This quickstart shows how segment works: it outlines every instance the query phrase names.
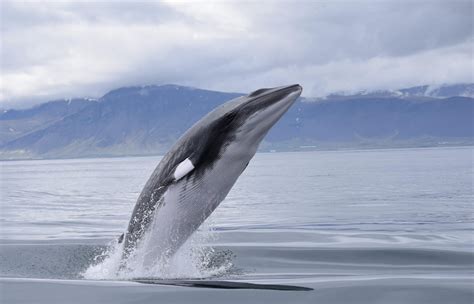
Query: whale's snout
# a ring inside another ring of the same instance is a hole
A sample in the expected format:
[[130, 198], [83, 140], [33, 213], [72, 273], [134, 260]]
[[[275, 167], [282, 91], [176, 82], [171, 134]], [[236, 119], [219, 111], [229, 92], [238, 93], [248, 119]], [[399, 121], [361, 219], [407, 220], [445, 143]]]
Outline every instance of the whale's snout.
[[301, 94], [303, 89], [301, 85], [297, 84], [292, 84], [294, 85], [288, 85], [290, 86], [283, 87], [283, 89], [288, 90], [292, 92], [293, 92]]
[[269, 130], [288, 110], [295, 102], [301, 94], [303, 89], [299, 84], [294, 84], [292, 85], [284, 86], [268, 89], [260, 89], [251, 93], [247, 96], [248, 100], [239, 111], [246, 118], [240, 129], [246, 141], [258, 144]]
[[275, 99], [282, 99], [284, 95], [293, 94], [298, 94], [298, 96], [302, 93], [303, 87], [298, 84], [295, 84], [291, 85], [272, 88], [263, 88], [255, 91], [251, 93], [246, 97], [251, 98], [256, 98], [254, 99], [261, 98], [267, 96], [271, 96]]

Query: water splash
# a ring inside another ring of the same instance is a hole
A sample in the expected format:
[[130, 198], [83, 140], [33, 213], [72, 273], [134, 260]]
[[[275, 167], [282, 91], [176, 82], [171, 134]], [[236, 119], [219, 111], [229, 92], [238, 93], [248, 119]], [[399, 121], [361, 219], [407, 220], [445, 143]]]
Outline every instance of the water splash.
[[129, 256], [124, 266], [122, 259], [123, 247], [124, 243], [118, 244], [115, 240], [109, 243], [106, 249], [95, 257], [90, 266], [81, 274], [85, 279], [114, 280], [128, 280], [136, 278], [148, 278], [171, 279], [220, 277], [228, 273], [233, 266], [232, 260], [233, 255], [229, 252], [216, 251], [209, 243], [216, 238], [216, 234], [212, 230], [209, 223], [203, 225], [171, 258], [167, 259], [157, 257], [158, 260], [151, 266], [145, 266], [144, 260], [147, 253], [144, 248], [147, 246], [138, 246]]

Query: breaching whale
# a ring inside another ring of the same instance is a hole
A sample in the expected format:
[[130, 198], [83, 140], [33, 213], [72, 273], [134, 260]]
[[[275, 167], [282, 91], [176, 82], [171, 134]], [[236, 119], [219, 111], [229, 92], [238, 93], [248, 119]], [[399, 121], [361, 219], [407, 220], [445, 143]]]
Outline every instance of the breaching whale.
[[[226, 102], [209, 113], [187, 130], [164, 156], [148, 180], [135, 205], [126, 233], [120, 237], [119, 242], [124, 242], [122, 259], [125, 261], [137, 246], [145, 246], [145, 256], [144, 263], [151, 264], [163, 259], [171, 257], [215, 209], [228, 193], [255, 154], [260, 143], [270, 129], [292, 105], [302, 92], [302, 87], [298, 84], [281, 87], [260, 89], [249, 94]], [[142, 240], [146, 237], [146, 242]]]

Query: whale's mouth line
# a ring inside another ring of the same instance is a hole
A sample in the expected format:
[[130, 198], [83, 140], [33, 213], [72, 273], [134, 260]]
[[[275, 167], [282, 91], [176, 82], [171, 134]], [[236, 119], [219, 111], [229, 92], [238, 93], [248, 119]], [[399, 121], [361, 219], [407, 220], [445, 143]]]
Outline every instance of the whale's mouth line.
[[144, 284], [165, 285], [170, 286], [191, 287], [202, 288], [225, 289], [251, 289], [287, 291], [310, 291], [315, 289], [307, 287], [294, 285], [272, 284], [260, 284], [254, 283], [233, 281], [205, 280], [169, 280], [146, 278], [138, 278], [131, 281]]
[[[254, 96], [255, 92], [254, 92], [247, 96], [252, 98], [238, 107], [236, 110], [242, 113], [247, 113], [247, 116], [254, 114], [261, 110], [267, 109], [274, 105], [278, 104], [282, 101], [291, 101], [291, 104], [286, 104], [289, 106], [294, 103], [301, 93], [303, 88], [298, 84], [282, 87], [274, 89], [264, 89], [265, 91]], [[293, 98], [289, 97], [294, 94]], [[283, 108], [284, 106], [282, 103], [281, 105]]]
[[292, 93], [294, 93], [298, 91], [302, 92], [302, 88], [299, 84], [295, 84], [295, 85], [288, 86], [280, 88], [279, 89], [268, 92], [255, 96], [253, 100], [249, 101], [253, 103], [257, 102], [261, 99], [267, 98], [271, 98], [272, 96], [276, 96], [281, 97], [275, 99], [282, 99], [282, 96], [277, 96], [279, 95], [283, 93], [287, 93], [284, 95], [287, 96]]

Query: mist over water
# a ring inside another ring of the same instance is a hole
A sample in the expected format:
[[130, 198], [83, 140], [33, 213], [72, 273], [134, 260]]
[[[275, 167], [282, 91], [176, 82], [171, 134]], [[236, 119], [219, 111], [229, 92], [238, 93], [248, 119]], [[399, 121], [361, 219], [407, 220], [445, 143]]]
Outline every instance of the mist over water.
[[[17, 298], [25, 294], [19, 287], [48, 296], [40, 290], [47, 288], [57, 296], [63, 294], [62, 283], [80, 279], [81, 284], [69, 283], [70, 293], [84, 293], [92, 287], [91, 295], [109, 296], [110, 290], [99, 282], [115, 280], [126, 282], [137, 278], [231, 280], [235, 281], [306, 286], [317, 290], [303, 295], [254, 294], [256, 301], [286, 302], [297, 299], [307, 303], [316, 300], [334, 303], [470, 303], [474, 295], [472, 291], [474, 265], [473, 222], [473, 147], [443, 148], [257, 154], [227, 197], [204, 224], [170, 261], [156, 263], [154, 267], [143, 267], [144, 253], [139, 247], [124, 269], [120, 269], [121, 251], [117, 239], [126, 229], [135, 202], [146, 181], [161, 157], [60, 160], [14, 161], [1, 163], [1, 195], [0, 282], [9, 287], [6, 300]], [[169, 290], [163, 287], [129, 285], [114, 289], [113, 296], [115, 300], [134, 299], [136, 295], [150, 292], [150, 302], [160, 293]], [[191, 298], [183, 298], [183, 303], [205, 293], [211, 302], [244, 301], [248, 293], [238, 291], [233, 298], [214, 297], [217, 293], [187, 291]], [[43, 283], [34, 283], [33, 279], [41, 279]]]

